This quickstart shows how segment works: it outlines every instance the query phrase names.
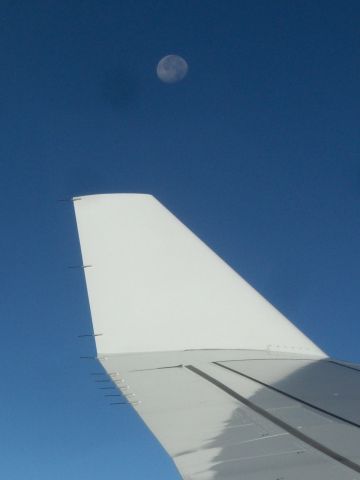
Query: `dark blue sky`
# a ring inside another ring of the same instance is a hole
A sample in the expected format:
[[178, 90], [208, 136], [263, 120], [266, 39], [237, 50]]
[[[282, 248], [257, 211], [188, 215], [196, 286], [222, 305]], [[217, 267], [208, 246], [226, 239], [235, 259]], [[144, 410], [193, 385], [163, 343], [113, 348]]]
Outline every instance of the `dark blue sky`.
[[[79, 361], [79, 356], [93, 353], [93, 345], [76, 337], [91, 328], [83, 274], [66, 266], [79, 263], [80, 257], [72, 205], [57, 202], [62, 198], [91, 193], [114, 192], [152, 192], [277, 307], [332, 356], [360, 362], [359, 233], [360, 180], [359, 93], [360, 71], [360, 5], [359, 1], [244, 1], [238, 0], [78, 1], [2, 0], [1, 16], [0, 123], [1, 253], [2, 399], [0, 413], [1, 474], [9, 480], [20, 478], [86, 480], [129, 478], [167, 480], [179, 478], [167, 458], [131, 409], [109, 407], [89, 374], [93, 366]], [[169, 53], [180, 53], [189, 63], [189, 76], [177, 85], [164, 85], [154, 75], [158, 59]]]

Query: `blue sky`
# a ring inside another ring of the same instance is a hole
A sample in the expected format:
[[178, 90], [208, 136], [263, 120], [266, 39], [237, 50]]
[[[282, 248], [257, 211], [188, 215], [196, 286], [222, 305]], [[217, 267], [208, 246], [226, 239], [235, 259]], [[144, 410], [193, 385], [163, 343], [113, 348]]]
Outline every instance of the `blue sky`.
[[[95, 366], [78, 359], [95, 351], [90, 340], [76, 338], [90, 329], [90, 317], [82, 272], [66, 268], [81, 261], [72, 205], [57, 200], [75, 195], [108, 192], [148, 192], [154, 194], [253, 285], [330, 355], [359, 362], [359, 271], [360, 141], [359, 130], [360, 2], [353, 0], [342, 1], [177, 0], [155, 1], [3, 0], [1, 11], [0, 125], [1, 255], [2, 406], [0, 410], [1, 474], [9, 480], [24, 478], [49, 479], [178, 479], [176, 472], [158, 444], [130, 409], [110, 407], [89, 374]], [[177, 85], [165, 85], [156, 78], [155, 69], [160, 58], [169, 53], [179, 53], [189, 62], [189, 76]]]

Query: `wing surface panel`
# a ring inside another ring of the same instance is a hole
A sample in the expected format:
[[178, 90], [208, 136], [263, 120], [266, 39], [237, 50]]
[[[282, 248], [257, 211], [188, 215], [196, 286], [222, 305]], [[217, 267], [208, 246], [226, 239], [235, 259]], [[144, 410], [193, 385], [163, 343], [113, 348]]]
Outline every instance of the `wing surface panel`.
[[297, 399], [322, 411], [332, 414], [336, 418], [360, 427], [360, 371], [337, 364], [327, 360], [314, 361], [310, 360], [286, 360], [270, 363], [263, 360], [249, 361], [219, 362], [223, 367], [271, 388]]
[[[358, 453], [358, 446], [360, 442], [359, 429], [317, 411], [287, 396], [263, 386], [252, 380], [225, 369], [215, 363], [220, 358], [226, 357], [223, 351], [201, 352], [177, 352], [154, 355], [153, 362], [150, 354], [112, 355], [100, 361], [119, 388], [128, 387], [126, 397], [172, 458], [182, 477], [187, 480], [234, 480], [239, 478], [261, 480], [283, 478], [295, 480], [305, 477], [320, 480], [360, 480], [360, 459]], [[256, 358], [259, 352], [226, 352], [233, 357], [242, 356], [240, 363], [252, 364], [265, 361], [268, 366], [279, 365], [278, 369], [286, 371], [286, 360], [277, 354], [267, 354], [268, 360], [244, 360], [245, 356]], [[196, 369], [225, 386], [225, 390], [197, 374]], [[226, 389], [237, 394], [250, 404], [245, 404], [230, 394]], [[308, 366], [308, 358], [296, 360]], [[178, 363], [169, 367], [175, 358]], [[143, 368], [151, 364], [154, 368]]]
[[[360, 428], [350, 424], [332, 415], [321, 412], [290, 397], [273, 390], [254, 381], [223, 368], [219, 365], [213, 363], [202, 366], [201, 370], [215, 379], [221, 382], [250, 401], [255, 407], [259, 407], [279, 421], [284, 423], [291, 429], [295, 429], [308, 437], [310, 441], [318, 442], [322, 449], [327, 449], [357, 464], [360, 472]], [[318, 390], [318, 401], [321, 405], [321, 390]], [[348, 398], [349, 393], [344, 392], [343, 396]], [[266, 364], [263, 368], [270, 369], [270, 365]]]

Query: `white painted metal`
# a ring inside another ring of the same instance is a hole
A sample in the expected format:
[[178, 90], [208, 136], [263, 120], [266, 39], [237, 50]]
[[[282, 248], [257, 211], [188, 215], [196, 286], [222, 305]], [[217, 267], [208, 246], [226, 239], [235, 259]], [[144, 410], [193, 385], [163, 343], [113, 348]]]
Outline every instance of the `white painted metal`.
[[303, 353], [324, 357], [324, 353], [260, 295], [154, 198], [150, 195], [128, 194], [79, 196], [74, 203], [84, 265], [90, 266], [84, 269], [95, 333], [102, 333], [96, 339], [98, 354], [111, 353], [166, 351], [190, 349], [249, 349]]
[[[201, 364], [200, 369], [223, 383], [249, 400], [255, 405], [260, 407], [269, 412], [275, 417], [284, 421], [288, 425], [297, 429], [322, 445], [355, 462], [360, 464], [360, 428], [341, 420], [339, 416], [356, 422], [359, 417], [358, 407], [359, 403], [360, 381], [360, 372], [341, 371], [326, 362], [297, 361], [298, 364], [305, 363], [304, 368], [299, 365], [289, 370], [289, 364], [286, 360], [260, 361], [249, 360], [244, 362], [230, 362], [229, 365], [235, 364], [238, 371], [247, 371], [253, 368], [261, 372], [262, 379], [272, 377], [274, 368], [278, 373], [276, 382], [269, 382], [269, 386], [281, 389], [291, 397], [282, 394], [256, 382], [213, 364]], [[334, 397], [337, 402], [336, 408], [331, 401], [329, 393], [333, 387], [341, 392], [338, 397]], [[309, 382], [312, 376], [311, 369], [319, 374]], [[312, 408], [310, 404], [322, 409], [322, 411]], [[331, 372], [331, 376], [325, 372], [328, 367]], [[243, 369], [242, 363], [247, 364]], [[309, 403], [304, 405], [303, 400]]]
[[339, 416], [360, 425], [360, 372], [325, 360], [320, 361], [306, 360], [285, 360], [270, 362], [266, 360], [251, 361], [253, 360], [221, 362], [221, 364], [250, 377], [264, 384], [269, 385], [286, 394], [292, 395], [302, 401], [326, 410], [334, 415]]
[[[358, 446], [360, 442], [360, 429], [346, 424], [254, 382], [221, 368], [210, 361], [225, 361], [229, 355], [242, 360], [233, 363], [257, 364], [261, 352], [227, 351], [201, 351], [112, 355], [100, 361], [114, 379], [117, 371], [133, 393], [133, 406], [173, 459], [184, 480], [236, 480], [240, 479], [261, 480], [301, 480], [305, 478], [320, 480], [360, 480], [359, 473], [298, 438], [234, 398], [221, 389], [190, 371], [185, 365], [191, 364], [241, 395], [249, 401], [320, 444], [359, 464]], [[270, 374], [274, 365], [279, 365], [278, 371], [284, 371], [283, 379], [278, 374], [278, 381], [285, 380], [288, 374], [287, 368], [280, 367], [287, 362], [279, 353], [267, 353], [267, 360], [261, 360], [265, 375]], [[309, 359], [305, 357], [297, 361], [310, 365]], [[321, 392], [318, 391], [318, 400], [321, 404]]]

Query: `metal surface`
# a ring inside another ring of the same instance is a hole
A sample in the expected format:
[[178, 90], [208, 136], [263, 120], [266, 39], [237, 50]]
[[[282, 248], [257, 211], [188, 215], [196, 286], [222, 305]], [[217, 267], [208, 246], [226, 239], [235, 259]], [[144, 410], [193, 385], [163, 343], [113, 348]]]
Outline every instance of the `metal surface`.
[[261, 361], [223, 362], [219, 363], [224, 367], [256, 381], [265, 387], [269, 387], [275, 390], [331, 416], [335, 419], [360, 427], [360, 371], [347, 368], [329, 361], [325, 360], [315, 362], [311, 361], [286, 360], [269, 364], [267, 361]]
[[[281, 478], [293, 480], [307, 478], [323, 480], [359, 480], [359, 429], [333, 419], [290, 398], [233, 372], [225, 370], [211, 361], [223, 360], [227, 357], [239, 357], [238, 363], [256, 364], [260, 352], [242, 351], [213, 351], [175, 352], [159, 354], [127, 355], [113, 355], [102, 361], [103, 367], [112, 372], [117, 371], [135, 395], [134, 400], [142, 402], [133, 406], [173, 459], [183, 478], [188, 480], [203, 479], [234, 480], [239, 478], [259, 480], [273, 480]], [[272, 365], [280, 365], [288, 362], [280, 354], [267, 354], [267, 360], [262, 360], [270, 371]], [[183, 367], [161, 368], [174, 362], [174, 356], [177, 361], [182, 360]], [[309, 359], [305, 357], [296, 361], [307, 363]]]

